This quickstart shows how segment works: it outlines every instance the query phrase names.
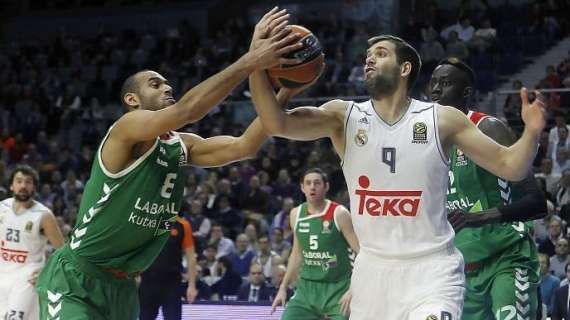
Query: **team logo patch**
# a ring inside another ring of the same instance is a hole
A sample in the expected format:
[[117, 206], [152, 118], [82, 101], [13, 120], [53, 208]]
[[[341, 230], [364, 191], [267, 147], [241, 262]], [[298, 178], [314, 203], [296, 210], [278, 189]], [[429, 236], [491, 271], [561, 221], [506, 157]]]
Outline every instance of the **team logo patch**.
[[28, 221], [25, 226], [25, 232], [29, 232], [28, 233], [32, 231], [33, 226], [33, 222], [32, 221]]
[[330, 221], [324, 221], [322, 225], [322, 228], [321, 233], [331, 233], [330, 227], [331, 225], [330, 226]]
[[463, 151], [458, 148], [457, 147], [456, 156], [456, 160], [455, 165], [458, 166], [466, 166], [468, 163], [467, 159]]
[[362, 129], [359, 129], [356, 135], [354, 140], [356, 145], [359, 146], [364, 146], [368, 141], [368, 137], [366, 131]]
[[438, 317], [435, 315], [432, 314], [430, 315], [425, 319], [428, 320], [438, 320]]
[[426, 144], [427, 142], [427, 125], [423, 122], [415, 122], [413, 126], [413, 138], [412, 143], [421, 144]]

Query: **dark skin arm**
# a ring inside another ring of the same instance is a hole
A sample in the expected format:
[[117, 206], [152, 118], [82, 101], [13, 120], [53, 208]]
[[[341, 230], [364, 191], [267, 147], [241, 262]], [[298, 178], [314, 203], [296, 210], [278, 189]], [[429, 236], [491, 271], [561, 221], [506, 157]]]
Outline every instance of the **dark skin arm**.
[[[522, 196], [512, 201], [510, 204], [481, 211], [477, 214], [466, 214], [461, 210], [455, 210], [449, 214], [448, 219], [452, 225], [456, 233], [465, 228], [474, 228], [483, 226], [489, 224], [515, 221], [507, 213], [511, 209], [518, 210], [516, 218], [516, 221], [527, 221], [541, 218], [546, 215], [546, 201], [545, 197], [540, 190], [531, 172], [530, 171], [526, 178], [518, 182], [512, 183], [512, 192]], [[509, 128], [502, 122], [495, 118], [485, 118], [478, 126], [482, 132], [503, 146], [510, 146], [515, 143], [516, 138]]]

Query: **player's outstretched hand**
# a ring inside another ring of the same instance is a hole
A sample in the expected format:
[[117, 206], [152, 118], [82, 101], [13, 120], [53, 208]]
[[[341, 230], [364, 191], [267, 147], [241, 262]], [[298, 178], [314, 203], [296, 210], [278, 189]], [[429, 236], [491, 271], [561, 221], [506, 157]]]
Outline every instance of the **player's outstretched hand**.
[[350, 314], [350, 305], [352, 297], [352, 294], [351, 289], [348, 289], [343, 295], [339, 301], [341, 314], [342, 313], [345, 316], [349, 316]]
[[288, 25], [288, 21], [289, 15], [286, 10], [279, 10], [275, 7], [263, 16], [256, 25], [250, 46], [249, 54], [251, 55], [255, 62], [257, 69], [266, 69], [279, 64], [297, 64], [303, 61], [299, 59], [284, 58], [283, 56], [292, 51], [302, 48], [303, 44], [299, 42], [300, 35], [296, 33], [291, 33], [291, 29]]
[[282, 305], [284, 306], [286, 301], [287, 295], [287, 294], [286, 290], [283, 290], [279, 289], [276, 296], [273, 301], [271, 310], [271, 314], [273, 314], [275, 311], [277, 306]]
[[543, 96], [539, 91], [535, 91], [535, 100], [531, 103], [529, 103], [528, 96], [528, 90], [524, 87], [520, 89], [521, 101], [522, 99], [521, 114], [522, 118], [525, 124], [525, 129], [529, 131], [538, 137], [544, 129], [546, 123], [545, 118], [545, 113], [546, 105], [545, 100]]

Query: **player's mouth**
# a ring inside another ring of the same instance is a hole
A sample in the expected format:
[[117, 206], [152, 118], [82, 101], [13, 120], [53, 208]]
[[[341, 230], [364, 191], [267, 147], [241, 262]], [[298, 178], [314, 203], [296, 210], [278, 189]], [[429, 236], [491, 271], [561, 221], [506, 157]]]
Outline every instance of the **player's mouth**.
[[365, 75], [366, 74], [369, 72], [375, 71], [375, 69], [373, 67], [367, 66], [364, 71], [365, 71]]
[[435, 102], [439, 102], [440, 98], [440, 96], [438, 95], [432, 95], [431, 98], [432, 101]]
[[176, 100], [172, 97], [167, 97], [163, 99], [164, 101], [170, 105], [176, 103]]

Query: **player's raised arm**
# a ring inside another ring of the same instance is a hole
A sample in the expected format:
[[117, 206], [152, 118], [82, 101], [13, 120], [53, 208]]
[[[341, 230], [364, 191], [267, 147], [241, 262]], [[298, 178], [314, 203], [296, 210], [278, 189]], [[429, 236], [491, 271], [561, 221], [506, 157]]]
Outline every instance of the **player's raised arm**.
[[536, 99], [531, 105], [528, 101], [527, 91], [524, 87], [521, 91], [522, 105], [522, 117], [525, 124], [525, 128], [521, 137], [516, 143], [509, 147], [503, 147], [481, 132], [463, 113], [452, 107], [442, 107], [438, 110], [440, 134], [443, 139], [444, 148], [447, 150], [454, 143], [479, 165], [496, 175], [511, 181], [519, 181], [525, 178], [536, 154], [540, 135], [545, 126], [544, 105], [544, 100], [541, 94], [536, 91]]
[[180, 134], [184, 142], [188, 149], [189, 155], [188, 163], [194, 166], [203, 167], [213, 167], [225, 165], [234, 162], [255, 157], [267, 137], [264, 132], [259, 119], [255, 119], [240, 137], [236, 137], [224, 135], [207, 138], [205, 139], [195, 134]]
[[[250, 86], [253, 102], [265, 130], [268, 135], [283, 137], [296, 140], [312, 140], [325, 137], [332, 137], [339, 132], [343, 130], [343, 124], [344, 114], [348, 103], [340, 100], [333, 100], [323, 104], [320, 108], [310, 107], [301, 107], [286, 111], [282, 110], [279, 106], [278, 98], [275, 94], [265, 71], [261, 70], [253, 73], [250, 77]], [[291, 94], [291, 90], [284, 89], [279, 96]]]

